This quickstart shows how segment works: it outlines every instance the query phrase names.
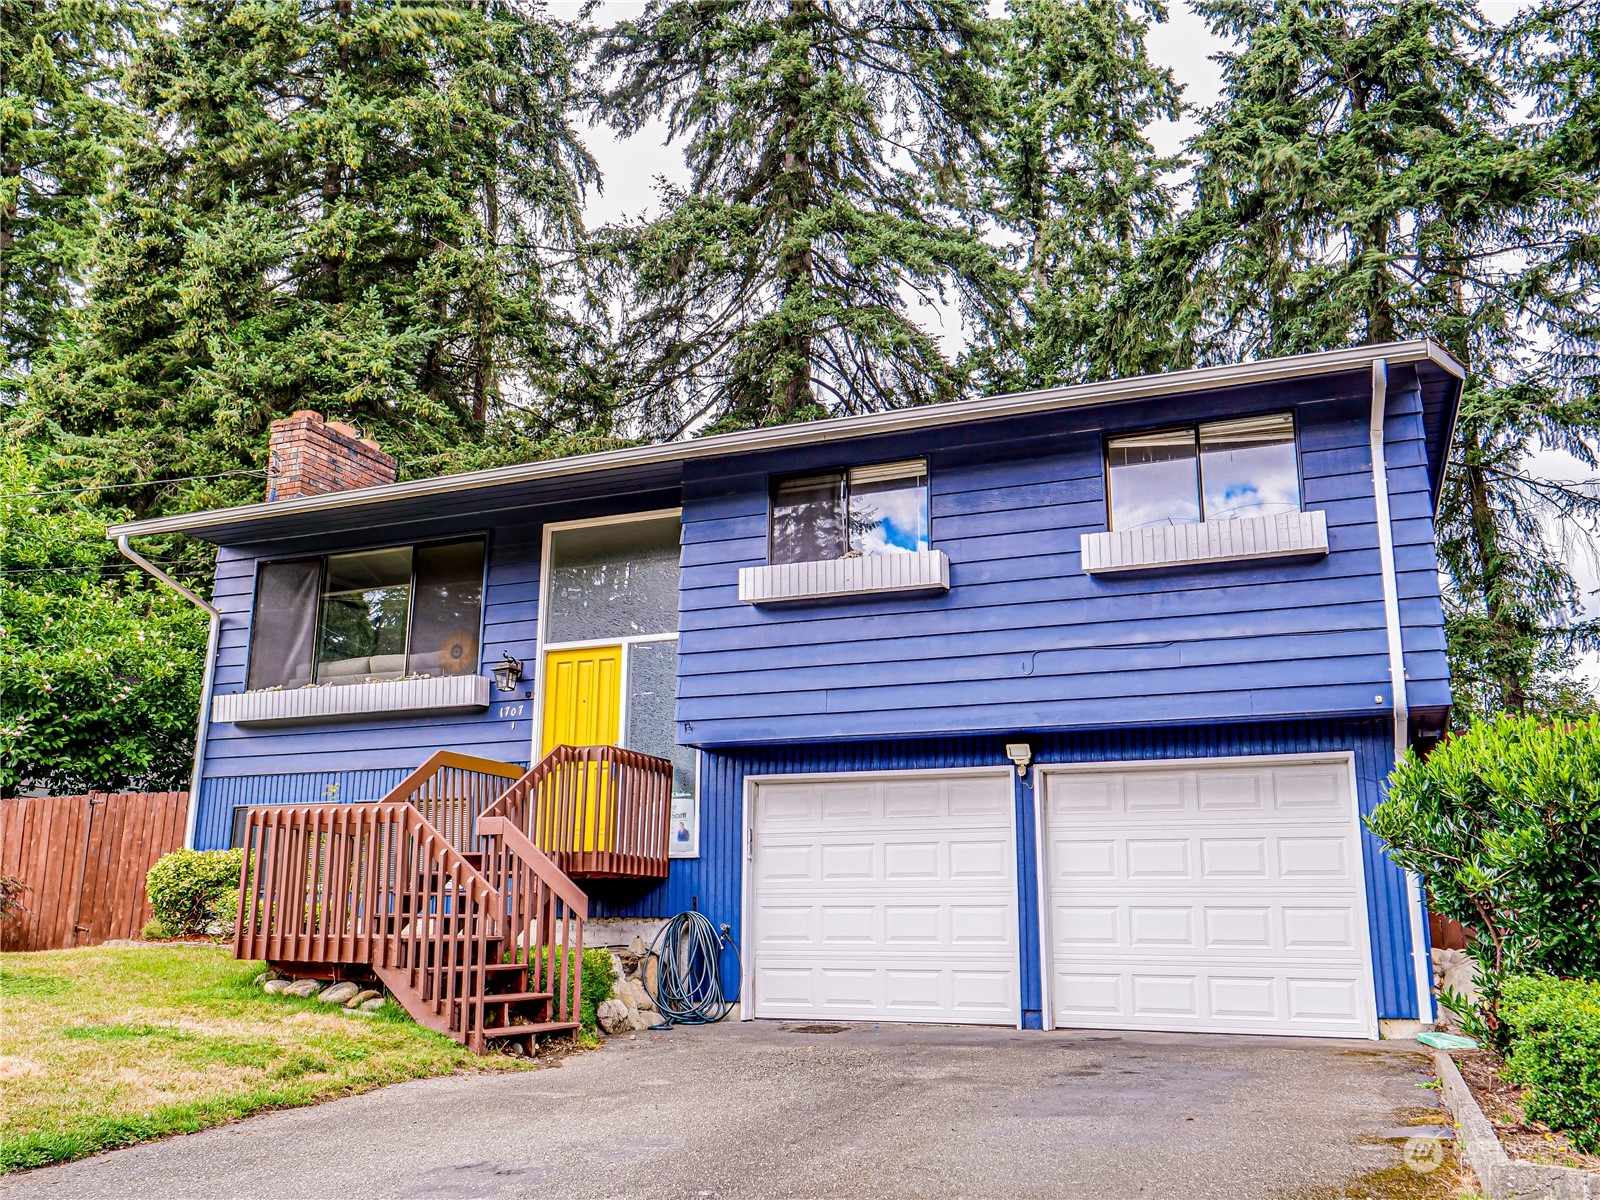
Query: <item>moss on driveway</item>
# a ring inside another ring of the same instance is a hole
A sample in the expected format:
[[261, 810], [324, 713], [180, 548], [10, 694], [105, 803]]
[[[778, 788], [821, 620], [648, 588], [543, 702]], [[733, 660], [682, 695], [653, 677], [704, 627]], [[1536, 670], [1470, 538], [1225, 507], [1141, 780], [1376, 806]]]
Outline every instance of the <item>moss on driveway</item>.
[[402, 1081], [462, 1071], [525, 1069], [516, 1059], [480, 1059], [452, 1041], [417, 1025], [391, 1004], [374, 1017], [351, 1016], [315, 1001], [265, 995], [251, 983], [263, 965], [236, 962], [225, 948], [201, 944], [0, 954], [0, 1173], [66, 1160], [156, 1137], [201, 1129], [264, 1110], [302, 1105]]

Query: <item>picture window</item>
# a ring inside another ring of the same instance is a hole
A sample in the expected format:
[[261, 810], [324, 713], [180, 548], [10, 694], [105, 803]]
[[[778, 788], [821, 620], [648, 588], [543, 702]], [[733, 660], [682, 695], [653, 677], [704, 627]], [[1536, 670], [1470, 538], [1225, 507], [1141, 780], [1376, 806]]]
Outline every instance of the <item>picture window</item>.
[[379, 549], [264, 563], [258, 571], [247, 679], [248, 690], [348, 684], [403, 678], [477, 673], [483, 592], [484, 541], [471, 540]]

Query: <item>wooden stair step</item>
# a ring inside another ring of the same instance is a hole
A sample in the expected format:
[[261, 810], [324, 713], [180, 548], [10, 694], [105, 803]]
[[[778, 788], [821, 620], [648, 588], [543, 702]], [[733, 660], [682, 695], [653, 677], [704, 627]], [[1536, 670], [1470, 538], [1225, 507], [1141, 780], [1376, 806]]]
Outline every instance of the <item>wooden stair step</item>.
[[554, 1021], [517, 1025], [495, 1026], [485, 1026], [482, 1032], [486, 1037], [497, 1038], [542, 1034], [575, 1030], [579, 1027], [579, 1022], [573, 1021], [560, 1022]]
[[503, 993], [487, 993], [482, 998], [485, 1004], [503, 1004], [549, 1000], [554, 998], [553, 993], [544, 992], [519, 991]]

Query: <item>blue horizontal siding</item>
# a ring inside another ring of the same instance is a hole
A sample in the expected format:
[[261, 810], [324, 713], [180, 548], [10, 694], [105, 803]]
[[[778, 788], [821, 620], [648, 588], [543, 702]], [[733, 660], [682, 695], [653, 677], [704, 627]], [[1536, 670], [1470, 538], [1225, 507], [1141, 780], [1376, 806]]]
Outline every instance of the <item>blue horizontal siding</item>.
[[[1049, 415], [949, 435], [948, 431], [696, 464], [686, 467], [678, 719], [680, 740], [710, 749], [776, 741], [844, 740], [911, 735], [1365, 713], [1392, 704], [1367, 421], [1370, 398], [1364, 377], [1344, 378]], [[1187, 570], [1090, 578], [1080, 569], [1079, 537], [1105, 528], [1102, 444], [1109, 432], [1288, 406], [1297, 412], [1304, 506], [1327, 514], [1331, 551], [1323, 560], [1228, 564]], [[765, 562], [767, 494], [771, 472], [917, 455], [929, 457], [932, 542], [950, 557], [951, 591], [936, 597], [883, 597], [787, 608], [758, 608], [738, 602], [737, 570]], [[1448, 704], [1448, 677], [1420, 394], [1413, 374], [1397, 371], [1391, 390], [1386, 433], [1405, 661], [1414, 708], [1436, 712]]]
[[[1384, 720], [1261, 723], [1094, 731], [1014, 733], [1008, 738], [973, 737], [761, 746], [708, 752], [702, 756], [699, 859], [673, 860], [667, 881], [653, 887], [633, 885], [592, 886], [592, 911], [595, 916], [665, 917], [694, 907], [731, 929], [741, 946], [744, 938], [741, 920], [743, 796], [747, 776], [817, 772], [913, 770], [1010, 765], [1003, 750], [1006, 740], [1028, 740], [1038, 765], [1353, 751], [1360, 808], [1364, 815], [1383, 799], [1385, 778], [1393, 762], [1392, 725]], [[1415, 1019], [1416, 1009], [1405, 879], [1369, 831], [1362, 836], [1379, 1017]], [[1036, 1022], [1040, 1007], [1038, 910], [1033, 799], [1028, 782], [1018, 781], [1017, 796], [1019, 908], [1024, 1016]], [[724, 965], [725, 977], [735, 978], [731, 957]]]

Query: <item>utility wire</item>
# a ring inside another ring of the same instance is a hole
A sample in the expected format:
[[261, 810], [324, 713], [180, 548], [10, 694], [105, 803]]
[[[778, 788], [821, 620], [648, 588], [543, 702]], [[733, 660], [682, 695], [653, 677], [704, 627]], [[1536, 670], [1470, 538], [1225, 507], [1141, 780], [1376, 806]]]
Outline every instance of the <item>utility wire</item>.
[[72, 488], [47, 489], [27, 492], [0, 494], [0, 499], [16, 499], [91, 492], [162, 486], [181, 482], [214, 480], [229, 477], [243, 476], [266, 477], [267, 471], [258, 469], [242, 469], [207, 475], [197, 475], [119, 484], [109, 484]]
[[[129, 571], [135, 571], [139, 569], [131, 564], [125, 567], [115, 564], [85, 564], [80, 566], [24, 567], [8, 567], [0, 568], [0, 574], [46, 573], [89, 572], [93, 571], [123, 573]], [[187, 564], [179, 562], [161, 561], [160, 565], [181, 568]]]

